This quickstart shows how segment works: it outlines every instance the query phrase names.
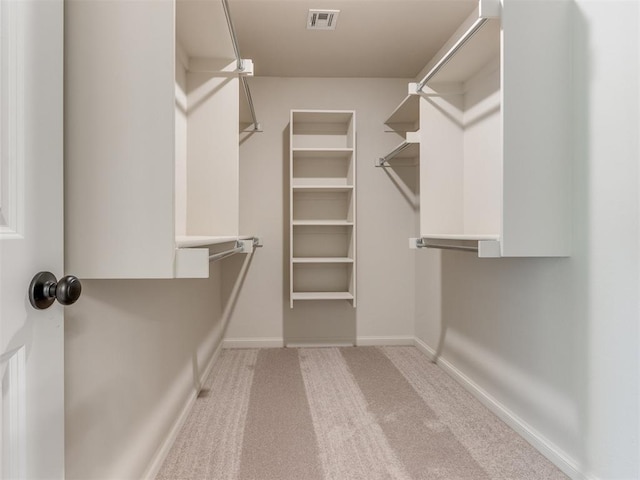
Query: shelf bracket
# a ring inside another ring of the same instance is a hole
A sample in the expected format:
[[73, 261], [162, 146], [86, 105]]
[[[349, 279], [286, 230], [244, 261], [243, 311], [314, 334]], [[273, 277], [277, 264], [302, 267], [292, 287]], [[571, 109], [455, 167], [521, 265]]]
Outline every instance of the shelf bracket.
[[410, 243], [410, 248], [417, 249], [426, 248], [427, 246], [426, 242], [424, 238], [411, 238], [409, 239]]
[[259, 237], [254, 237], [251, 239], [253, 248], [259, 248], [263, 247], [262, 239]]
[[237, 71], [238, 75], [243, 76], [254, 76], [254, 64], [252, 59], [240, 59], [240, 63], [238, 66]]

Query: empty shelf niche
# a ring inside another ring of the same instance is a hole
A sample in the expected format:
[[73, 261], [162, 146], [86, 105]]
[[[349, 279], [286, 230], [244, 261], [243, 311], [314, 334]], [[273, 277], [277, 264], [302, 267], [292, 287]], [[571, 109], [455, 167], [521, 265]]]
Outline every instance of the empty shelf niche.
[[292, 187], [315, 186], [354, 186], [354, 178], [353, 148], [343, 148], [341, 149], [293, 149], [292, 154]]
[[316, 294], [314, 299], [353, 299], [355, 280], [353, 274], [353, 263], [295, 263], [293, 266], [293, 274], [294, 280], [292, 286], [292, 294], [293, 300], [300, 299], [311, 299], [310, 295], [302, 295], [296, 298], [296, 294]]
[[324, 259], [342, 259], [353, 262], [354, 255], [353, 226], [316, 226], [296, 225], [293, 230], [292, 247], [292, 257], [293, 263], [305, 258]]
[[290, 147], [295, 148], [353, 148], [354, 144], [354, 116], [353, 112], [347, 111], [310, 111], [300, 110], [291, 112], [292, 143]]
[[353, 188], [337, 189], [313, 189], [294, 189], [293, 194], [293, 220], [295, 225], [298, 222], [340, 222], [353, 223]]

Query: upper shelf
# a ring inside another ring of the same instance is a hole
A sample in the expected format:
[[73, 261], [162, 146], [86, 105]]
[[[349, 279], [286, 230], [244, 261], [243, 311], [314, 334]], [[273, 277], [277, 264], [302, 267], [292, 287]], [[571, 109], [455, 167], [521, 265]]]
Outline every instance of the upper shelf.
[[429, 85], [441, 83], [464, 83], [476, 74], [486, 66], [499, 60], [500, 52], [500, 19], [488, 19], [486, 23], [457, 52], [431, 79], [428, 83]]
[[297, 110], [293, 112], [294, 132], [292, 133], [296, 134], [297, 127], [303, 126], [304, 130], [309, 130], [302, 124], [323, 125], [331, 125], [333, 129], [337, 129], [345, 133], [349, 130], [353, 116], [353, 112], [348, 111], [321, 112], [310, 110]]
[[424, 69], [424, 74], [420, 82], [416, 84], [410, 84], [410, 93], [420, 93], [426, 84], [438, 92], [438, 84], [464, 83], [494, 61], [499, 65], [501, 38], [501, 0], [479, 0], [477, 8], [472, 13], [459, 27]]
[[416, 132], [419, 128], [419, 96], [415, 95], [408, 95], [392, 113], [384, 123], [392, 131], [403, 135], [407, 132]]
[[199, 57], [235, 60], [235, 55], [224, 12], [222, 2], [196, 2], [185, 0], [177, 0], [175, 5], [176, 25], [176, 34], [178, 42], [184, 49], [186, 54], [190, 57]]
[[303, 110], [293, 110], [291, 114], [291, 148], [295, 150], [309, 148], [318, 150], [347, 149], [354, 148], [354, 115], [352, 111], [339, 111], [323, 112]]

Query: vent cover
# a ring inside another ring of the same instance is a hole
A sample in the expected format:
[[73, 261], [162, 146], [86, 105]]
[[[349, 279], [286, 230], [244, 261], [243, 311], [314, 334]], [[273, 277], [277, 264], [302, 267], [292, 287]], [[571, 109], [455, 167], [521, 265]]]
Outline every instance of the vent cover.
[[309, 11], [307, 23], [307, 29], [314, 30], [333, 30], [336, 28], [337, 18], [340, 10], [326, 10], [310, 9]]

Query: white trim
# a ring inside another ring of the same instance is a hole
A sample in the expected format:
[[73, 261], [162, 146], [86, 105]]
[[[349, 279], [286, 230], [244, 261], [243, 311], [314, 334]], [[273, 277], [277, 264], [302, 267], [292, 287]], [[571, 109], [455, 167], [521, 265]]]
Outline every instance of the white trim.
[[[167, 436], [152, 459], [142, 478], [151, 480], [155, 479], [165, 461], [197, 399], [199, 392], [194, 391], [189, 396], [182, 410], [176, 419]], [[199, 378], [199, 384], [202, 385], [210, 373], [222, 350], [223, 346], [221, 341], [214, 351], [212, 356], [209, 362]]]
[[0, 364], [2, 368], [2, 398], [0, 402], [0, 412], [2, 416], [1, 445], [2, 470], [7, 478], [25, 478], [26, 466], [26, 413], [25, 409], [26, 395], [26, 349], [24, 345], [18, 348], [0, 355]]
[[436, 359], [436, 351], [434, 350], [421, 340], [414, 336], [413, 342], [414, 346], [429, 358], [434, 363]]
[[354, 345], [353, 341], [345, 340], [335, 340], [327, 339], [329, 340], [307, 341], [309, 340], [301, 340], [287, 341], [285, 346], [288, 348], [328, 348], [349, 347], [353, 347]]
[[3, 2], [2, 24], [3, 36], [0, 71], [1, 78], [0, 83], [0, 96], [2, 96], [2, 117], [0, 121], [0, 130], [6, 145], [1, 146], [7, 156], [0, 154], [0, 183], [0, 237], [4, 239], [22, 239], [24, 231], [24, 164], [25, 144], [24, 121], [24, 34], [25, 36], [24, 15], [19, 6], [11, 2]]
[[181, 64], [185, 71], [189, 72], [189, 57], [184, 48], [180, 42], [176, 42], [175, 49], [176, 47], [176, 60]]
[[356, 346], [409, 346], [409, 345], [413, 346], [415, 337], [411, 336], [364, 336], [362, 337], [357, 337], [356, 342]]
[[593, 480], [593, 477], [582, 471], [578, 463], [527, 423], [494, 398], [457, 368], [445, 359], [436, 356], [436, 351], [416, 337], [413, 344], [432, 361], [433, 361], [444, 371], [455, 380], [493, 413], [515, 431], [568, 476], [574, 480]]
[[264, 337], [262, 338], [230, 338], [222, 340], [222, 348], [226, 349], [237, 348], [281, 348], [284, 346], [284, 342], [282, 338], [274, 337]]

